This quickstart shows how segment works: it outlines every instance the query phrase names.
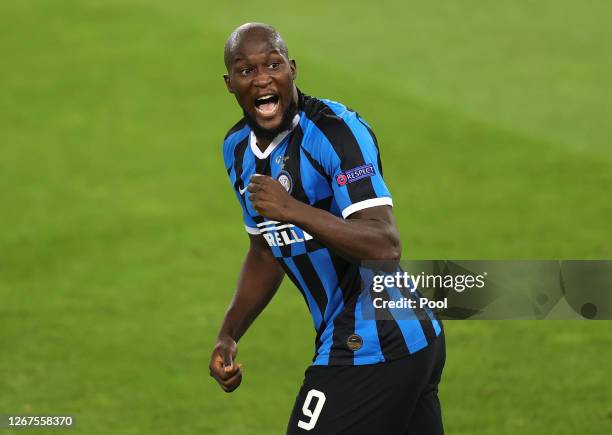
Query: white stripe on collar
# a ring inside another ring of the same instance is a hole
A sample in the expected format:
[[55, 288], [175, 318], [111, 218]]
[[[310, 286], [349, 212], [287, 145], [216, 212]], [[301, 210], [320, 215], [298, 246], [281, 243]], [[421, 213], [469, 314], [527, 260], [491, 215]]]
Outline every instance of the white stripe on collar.
[[257, 145], [255, 134], [251, 131], [249, 140], [249, 144], [252, 151], [255, 156], [260, 159], [264, 159], [268, 157], [272, 152], [283, 140], [292, 130], [296, 127], [300, 120], [299, 114], [296, 114], [292, 121], [292, 124], [289, 130], [285, 130], [277, 135], [263, 152], [260, 149]]

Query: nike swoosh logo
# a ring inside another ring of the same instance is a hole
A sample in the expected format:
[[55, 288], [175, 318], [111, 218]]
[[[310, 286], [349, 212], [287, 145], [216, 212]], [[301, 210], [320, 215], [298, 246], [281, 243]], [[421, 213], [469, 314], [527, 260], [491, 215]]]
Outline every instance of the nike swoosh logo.
[[245, 191], [246, 193], [247, 187], [243, 187], [245, 188], [238, 188], [240, 195], [244, 195]]

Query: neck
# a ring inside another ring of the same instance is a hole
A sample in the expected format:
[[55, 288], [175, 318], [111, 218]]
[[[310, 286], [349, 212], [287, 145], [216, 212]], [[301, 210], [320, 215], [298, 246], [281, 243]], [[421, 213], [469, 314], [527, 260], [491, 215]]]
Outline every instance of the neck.
[[272, 139], [261, 139], [257, 137], [256, 138], [256, 144], [261, 151], [264, 152], [270, 144], [272, 141]]

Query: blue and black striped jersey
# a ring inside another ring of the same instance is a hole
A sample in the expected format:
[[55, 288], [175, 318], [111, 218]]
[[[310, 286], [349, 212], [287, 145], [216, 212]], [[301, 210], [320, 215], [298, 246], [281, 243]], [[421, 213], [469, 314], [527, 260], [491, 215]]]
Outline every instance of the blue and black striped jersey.
[[[261, 234], [288, 276], [301, 292], [311, 313], [316, 331], [314, 365], [355, 365], [379, 363], [401, 357], [426, 347], [441, 331], [441, 324], [429, 311], [415, 312], [412, 318], [404, 314], [392, 320], [380, 320], [365, 316], [364, 304], [368, 303], [362, 291], [363, 280], [359, 264], [348, 261], [328, 249], [314, 237], [293, 224], [269, 220], [259, 215], [251, 206], [246, 188], [252, 175], [256, 173], [270, 176], [280, 181], [293, 197], [305, 203], [344, 218], [359, 210], [380, 205], [392, 205], [392, 198], [383, 180], [382, 167], [376, 138], [370, 127], [358, 114], [339, 103], [307, 96], [299, 92], [298, 115], [294, 118], [291, 130], [278, 135], [263, 153], [257, 146], [254, 135], [244, 119], [237, 123], [227, 134], [223, 147], [225, 166], [242, 209], [246, 231], [251, 234]], [[350, 342], [356, 338], [359, 342], [357, 346]]]

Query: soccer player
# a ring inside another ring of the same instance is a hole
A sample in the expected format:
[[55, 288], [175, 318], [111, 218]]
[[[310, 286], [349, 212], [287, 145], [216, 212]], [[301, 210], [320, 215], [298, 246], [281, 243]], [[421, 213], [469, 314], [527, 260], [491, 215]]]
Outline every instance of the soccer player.
[[289, 58], [286, 44], [275, 29], [265, 24], [249, 23], [237, 28], [226, 42], [224, 56], [227, 73], [224, 77], [227, 88], [242, 108], [244, 116], [226, 135], [223, 146], [225, 167], [241, 207], [250, 245], [240, 272], [236, 291], [224, 317], [210, 361], [210, 373], [226, 393], [235, 390], [242, 381], [241, 365], [236, 362], [237, 342], [274, 295], [285, 273], [301, 292], [312, 315], [316, 332], [314, 361], [307, 371], [288, 423], [287, 434], [443, 434], [441, 414], [437, 391], [445, 358], [444, 336], [441, 324], [430, 311], [415, 309], [387, 320], [364, 316], [369, 301], [362, 289], [360, 261], [373, 259], [398, 261], [402, 252], [392, 209], [392, 198], [384, 182], [377, 141], [368, 123], [355, 112], [339, 103], [305, 95], [295, 86], [296, 62]]

